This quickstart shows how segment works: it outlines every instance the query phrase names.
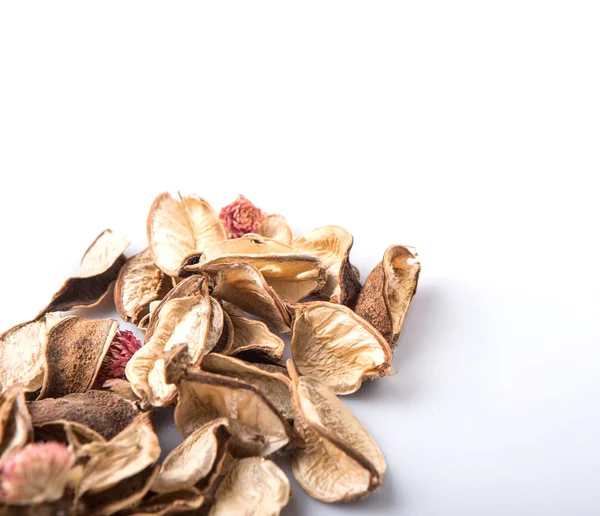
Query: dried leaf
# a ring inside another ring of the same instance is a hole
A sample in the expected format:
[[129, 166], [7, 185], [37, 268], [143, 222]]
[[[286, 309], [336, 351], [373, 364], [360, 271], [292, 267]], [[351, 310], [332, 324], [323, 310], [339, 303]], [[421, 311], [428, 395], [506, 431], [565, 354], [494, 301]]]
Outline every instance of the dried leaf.
[[390, 371], [391, 351], [387, 342], [373, 327], [348, 308], [341, 305], [325, 302], [315, 302], [299, 305], [292, 332], [291, 346], [292, 356], [296, 365], [301, 372], [318, 378], [337, 394], [348, 394], [358, 390], [364, 379], [388, 375]]
[[172, 287], [171, 278], [155, 265], [150, 250], [146, 249], [128, 260], [121, 270], [116, 282], [114, 294], [116, 309], [124, 321], [138, 325], [145, 315], [149, 314], [149, 307], [152, 302], [163, 298]]
[[220, 472], [226, 450], [226, 446], [229, 439], [229, 420], [221, 418], [210, 422], [194, 431], [166, 457], [152, 486], [152, 491], [159, 493], [167, 493], [180, 491], [195, 487], [202, 489], [211, 485]]
[[379, 488], [386, 466], [384, 458], [379, 448], [371, 436], [363, 426], [326, 385], [317, 379], [309, 376], [298, 377], [290, 361], [288, 367], [292, 380], [291, 389], [295, 418], [295, 428], [304, 437], [305, 447], [297, 450], [292, 462], [293, 473], [300, 486], [311, 496], [323, 502], [333, 503], [352, 500], [366, 496]]
[[262, 457], [253, 457], [243, 459], [236, 463], [220, 485], [215, 494], [215, 503], [210, 512], [209, 516], [224, 516], [238, 514], [249, 514], [257, 516], [274, 516], [279, 515], [281, 511], [288, 503], [291, 493], [289, 481], [281, 469], [273, 462]]
[[206, 246], [226, 240], [227, 235], [223, 226], [214, 211], [205, 200], [197, 197], [180, 197], [180, 201], [175, 200], [169, 193], [163, 193], [156, 198], [150, 209], [147, 222], [147, 231], [149, 247], [157, 266], [170, 276], [179, 276], [182, 268], [187, 262], [202, 254]]
[[20, 385], [14, 385], [0, 395], [0, 467], [8, 457], [15, 452], [22, 449], [33, 436], [33, 432], [30, 415], [27, 409], [24, 394]]
[[40, 398], [54, 398], [64, 396], [68, 394], [85, 392], [93, 386], [105, 355], [118, 328], [118, 323], [113, 319], [97, 320], [88, 320], [84, 318], [72, 316], [62, 320], [49, 330], [46, 354], [47, 370]]
[[324, 226], [315, 229], [293, 240], [292, 245], [299, 250], [317, 257], [327, 270], [327, 280], [320, 293], [332, 302], [352, 306], [356, 300], [361, 288], [359, 276], [349, 262], [349, 254], [353, 244], [353, 239], [352, 235], [339, 226]]
[[68, 279], [54, 295], [48, 305], [39, 313], [38, 318], [49, 312], [68, 311], [76, 308], [96, 306], [107, 293], [111, 283], [117, 279], [120, 270], [127, 260], [123, 253], [129, 245], [129, 240], [124, 236], [107, 229], [98, 236], [85, 253], [81, 262], [78, 274]]
[[400, 334], [406, 314], [416, 290], [421, 267], [416, 251], [412, 248], [398, 245], [393, 245], [386, 250], [382, 262], [376, 266], [366, 279], [365, 284], [358, 298], [355, 309], [358, 314], [374, 326], [391, 345], [396, 342]]
[[259, 226], [256, 232], [260, 235], [280, 242], [287, 245], [291, 245], [293, 237], [293, 232], [283, 216], [275, 214], [272, 214], [265, 217], [265, 218]]

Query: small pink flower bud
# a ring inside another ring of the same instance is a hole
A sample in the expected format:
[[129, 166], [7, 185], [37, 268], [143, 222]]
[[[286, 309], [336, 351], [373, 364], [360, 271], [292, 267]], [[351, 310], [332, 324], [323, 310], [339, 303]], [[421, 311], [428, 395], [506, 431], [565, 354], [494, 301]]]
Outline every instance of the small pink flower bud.
[[98, 378], [97, 383], [103, 385], [107, 380], [114, 379], [125, 379], [125, 369], [127, 364], [136, 351], [142, 347], [140, 342], [131, 331], [123, 330], [118, 330], [115, 336], [104, 359]]
[[238, 238], [248, 233], [256, 232], [260, 224], [264, 220], [265, 216], [263, 211], [242, 195], [238, 195], [235, 201], [223, 208], [219, 215], [220, 220], [222, 221], [231, 239], [232, 238]]

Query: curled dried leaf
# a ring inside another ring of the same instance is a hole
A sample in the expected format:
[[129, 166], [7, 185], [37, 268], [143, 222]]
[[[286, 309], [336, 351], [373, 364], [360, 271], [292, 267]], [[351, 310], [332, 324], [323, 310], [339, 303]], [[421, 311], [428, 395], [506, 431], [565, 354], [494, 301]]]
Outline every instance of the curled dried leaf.
[[357, 391], [364, 379], [389, 375], [392, 354], [387, 341], [369, 324], [347, 307], [327, 302], [314, 302], [299, 306], [292, 332], [291, 347], [293, 359], [300, 372], [318, 378], [337, 394], [348, 394]]
[[196, 197], [180, 197], [179, 201], [175, 200], [169, 193], [163, 193], [156, 198], [150, 209], [147, 222], [147, 231], [149, 247], [156, 265], [167, 274], [171, 276], [179, 276], [183, 266], [203, 253], [206, 246], [226, 240], [227, 235], [221, 222], [212, 208], [204, 199]]
[[111, 283], [117, 279], [120, 270], [127, 260], [123, 253], [129, 245], [129, 240], [124, 236], [107, 229], [98, 236], [85, 253], [81, 262], [78, 274], [68, 279], [54, 295], [48, 305], [40, 312], [39, 317], [49, 312], [68, 311], [76, 308], [96, 306], [107, 293]]
[[236, 457], [260, 455], [268, 455], [285, 446], [290, 441], [291, 429], [285, 420], [262, 392], [249, 383], [219, 375], [191, 369], [185, 379], [181, 380], [178, 386], [179, 392], [178, 402], [175, 411], [175, 422], [178, 429], [184, 436], [188, 436], [196, 429], [217, 418], [224, 417], [231, 420], [230, 432], [232, 436], [229, 442], [229, 451]]
[[150, 304], [154, 301], [162, 299], [172, 287], [171, 278], [158, 267], [154, 263], [151, 251], [147, 249], [128, 259], [120, 272], [115, 285], [114, 297], [116, 309], [123, 320], [137, 325], [149, 312]]
[[0, 395], [0, 466], [15, 452], [22, 449], [32, 438], [33, 433], [30, 415], [27, 409], [24, 394], [20, 385], [14, 385]]
[[84, 318], [72, 316], [64, 319], [59, 322], [48, 332], [46, 354], [47, 371], [41, 393], [40, 398], [54, 398], [64, 396], [68, 394], [85, 392], [92, 388], [109, 347], [118, 328], [118, 323], [113, 319], [97, 320], [88, 320]]
[[308, 376], [298, 377], [292, 365], [288, 363], [288, 367], [292, 381], [291, 386], [292, 400], [295, 416], [295, 428], [304, 437], [305, 447], [297, 450], [292, 462], [292, 470], [297, 481], [309, 495], [321, 501], [331, 503], [347, 501], [366, 496], [379, 488], [386, 466], [384, 458], [379, 448], [369, 433], [327, 386], [318, 379]]
[[293, 237], [293, 232], [286, 220], [282, 215], [274, 214], [266, 216], [258, 227], [257, 232], [260, 235], [283, 243], [287, 245], [291, 245]]
[[209, 488], [220, 473], [226, 450], [226, 446], [230, 436], [228, 429], [229, 423], [228, 419], [221, 418], [208, 423], [197, 429], [193, 432], [165, 458], [161, 467], [159, 473], [152, 486], [152, 491], [159, 493], [167, 493], [180, 491], [195, 487], [201, 489]]
[[406, 314], [416, 290], [421, 267], [417, 254], [414, 248], [397, 245], [393, 245], [386, 250], [382, 262], [376, 266], [366, 279], [365, 284], [358, 298], [355, 309], [358, 314], [379, 330], [379, 331], [390, 344], [395, 344], [400, 334]]
[[327, 280], [320, 293], [332, 302], [338, 303], [349, 306], [353, 305], [360, 291], [361, 287], [359, 276], [349, 261], [349, 254], [353, 244], [353, 236], [344, 229], [338, 226], [324, 226], [315, 229], [293, 240], [292, 245], [299, 250], [317, 257], [327, 270]]

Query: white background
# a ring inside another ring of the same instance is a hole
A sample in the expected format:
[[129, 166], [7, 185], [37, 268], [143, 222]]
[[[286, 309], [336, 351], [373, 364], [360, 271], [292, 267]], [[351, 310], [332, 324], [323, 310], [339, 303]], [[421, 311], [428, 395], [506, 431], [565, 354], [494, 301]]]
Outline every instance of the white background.
[[[135, 241], [130, 253], [145, 246], [145, 218], [152, 199], [165, 189], [203, 195], [218, 208], [242, 192], [268, 212], [285, 214], [297, 233], [324, 224], [341, 224], [356, 237], [352, 258], [365, 276], [391, 242], [417, 246], [423, 265], [422, 278], [393, 362], [398, 375], [372, 382], [346, 400], [380, 444], [390, 466], [381, 491], [363, 502], [329, 507], [311, 500], [293, 483], [295, 497], [284, 515], [399, 514], [407, 516], [468, 515], [600, 515], [600, 274], [598, 189], [600, 120], [600, 14], [597, 1], [506, 1], [498, 2], [210, 2], [3, 2], [0, 7], [0, 122], [2, 330], [33, 317], [76, 266], [87, 245], [105, 227], [122, 230]], [[90, 315], [110, 314], [106, 305]]]

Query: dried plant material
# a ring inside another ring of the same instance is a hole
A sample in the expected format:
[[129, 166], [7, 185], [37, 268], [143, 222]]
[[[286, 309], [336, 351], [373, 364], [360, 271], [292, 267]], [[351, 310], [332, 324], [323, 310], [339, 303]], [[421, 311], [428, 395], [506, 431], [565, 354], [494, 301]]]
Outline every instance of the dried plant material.
[[164, 516], [183, 513], [196, 514], [195, 510], [203, 506], [206, 500], [204, 495], [195, 489], [186, 489], [188, 490], [156, 495], [143, 502], [140, 506], [124, 511], [122, 516]]
[[180, 491], [195, 487], [202, 489], [210, 486], [219, 474], [225, 456], [226, 446], [230, 436], [228, 429], [230, 421], [222, 418], [213, 421], [197, 429], [193, 432], [165, 458], [161, 467], [159, 473], [152, 486], [152, 491], [159, 493], [167, 493]]
[[318, 378], [337, 394], [348, 394], [358, 390], [364, 379], [389, 375], [392, 354], [387, 341], [369, 324], [347, 307], [327, 302], [313, 302], [303, 305], [299, 305], [292, 332], [291, 346], [292, 356], [296, 365], [301, 372]]
[[58, 442], [69, 446], [71, 449], [76, 450], [86, 444], [93, 442], [102, 442], [105, 440], [100, 434], [83, 424], [60, 419], [50, 421], [38, 424], [35, 428], [35, 442]]
[[212, 351], [221, 353], [227, 350], [231, 350], [234, 345], [234, 335], [235, 329], [232, 320], [230, 316], [224, 308], [220, 304], [223, 318], [223, 326], [221, 335], [218, 341], [214, 347]]
[[61, 398], [40, 400], [28, 404], [33, 426], [37, 427], [60, 420], [82, 424], [101, 435], [105, 439], [110, 440], [126, 428], [140, 414], [136, 404], [113, 392], [92, 390], [85, 393], [71, 394]]
[[140, 342], [131, 331], [123, 330], [118, 330], [113, 339], [105, 356], [96, 382], [102, 387], [108, 380], [119, 379], [125, 380], [125, 369], [127, 364], [132, 357], [142, 346]]
[[360, 279], [358, 273], [351, 265], [349, 261], [349, 254], [353, 244], [353, 236], [344, 229], [338, 226], [324, 226], [315, 229], [293, 240], [292, 245], [299, 250], [317, 257], [327, 270], [327, 280], [320, 293], [332, 302], [338, 303], [349, 306], [353, 305], [361, 289]]
[[268, 455], [285, 446], [290, 440], [291, 428], [261, 391], [246, 382], [219, 375], [194, 370], [190, 370], [185, 378], [180, 381], [178, 402], [175, 411], [175, 422], [178, 429], [186, 437], [198, 428], [217, 418], [223, 417], [231, 419], [229, 450], [236, 457]]
[[280, 298], [268, 285], [263, 277], [256, 268], [246, 263], [221, 264], [203, 267], [202, 271], [211, 277], [213, 285], [212, 295], [219, 300], [228, 302], [242, 309], [267, 321], [279, 332], [288, 333], [291, 323], [290, 313]]
[[130, 258], [122, 268], [116, 281], [114, 295], [116, 309], [123, 320], [136, 325], [149, 313], [150, 304], [154, 301], [162, 299], [172, 287], [171, 278], [155, 265], [149, 248]]
[[0, 395], [0, 466], [15, 452], [22, 449], [32, 437], [33, 433], [30, 415], [27, 409], [24, 394], [19, 384], [11, 387]]
[[100, 493], [141, 472], [152, 465], [158, 460], [160, 453], [159, 443], [150, 423], [149, 414], [144, 414], [139, 416], [126, 428], [109, 441], [105, 442], [94, 442], [81, 447], [77, 452], [78, 458], [90, 458], [85, 465], [84, 474], [77, 491], [77, 498], [86, 493]]
[[386, 250], [382, 262], [376, 266], [366, 279], [365, 284], [358, 298], [355, 309], [358, 314], [374, 326], [390, 344], [395, 344], [400, 334], [406, 314], [416, 290], [421, 267], [417, 254], [414, 248], [397, 245], [393, 245]]
[[270, 238], [288, 245], [291, 245], [293, 238], [293, 233], [291, 228], [284, 217], [282, 215], [274, 214], [266, 216], [255, 232], [265, 237]]
[[249, 233], [254, 233], [265, 217], [264, 213], [243, 195], [238, 195], [235, 201], [221, 209], [219, 216], [225, 227], [229, 238], [237, 238]]
[[85, 253], [81, 262], [78, 274], [68, 279], [54, 295], [49, 304], [40, 312], [39, 317], [48, 312], [67, 311], [77, 308], [96, 306], [107, 293], [111, 283], [117, 279], [120, 270], [127, 260], [123, 253], [129, 245], [129, 240], [124, 236], [107, 229], [98, 236]]
[[322, 267], [319, 259], [280, 242], [254, 234], [248, 234], [243, 237], [226, 241], [207, 247], [199, 262], [188, 266], [184, 269], [189, 272], [201, 272], [205, 266], [227, 263], [247, 263], [253, 266], [262, 274], [268, 285], [272, 287], [281, 298], [291, 302], [295, 302], [322, 288], [325, 282], [326, 270]]
[[226, 240], [227, 235], [215, 212], [205, 200], [197, 197], [180, 197], [179, 201], [175, 200], [169, 193], [163, 193], [156, 198], [150, 209], [147, 222], [147, 232], [149, 247], [155, 264], [169, 276], [179, 276], [182, 268], [187, 262], [202, 254], [206, 246]]
[[0, 475], [0, 501], [14, 505], [31, 505], [59, 500], [68, 486], [73, 486], [78, 481], [80, 474], [80, 468], [74, 468], [75, 458], [63, 443], [32, 443], [12, 455], [4, 462]]
[[293, 365], [288, 361], [288, 369], [292, 380], [291, 389], [295, 418], [295, 428], [304, 439], [305, 447], [297, 450], [292, 462], [292, 470], [297, 481], [309, 495], [323, 502], [331, 503], [347, 501], [366, 496], [379, 488], [386, 466], [384, 458], [378, 446], [364, 427], [326, 385], [317, 379], [309, 376], [298, 377]]
[[54, 398], [64, 396], [68, 394], [85, 392], [93, 386], [104, 358], [118, 328], [118, 323], [113, 319], [97, 320], [88, 320], [84, 318], [72, 316], [62, 320], [48, 332], [48, 340], [46, 352], [47, 371], [41, 393], [40, 398]]
[[261, 368], [256, 365], [245, 362], [236, 358], [223, 355], [216, 353], [211, 353], [206, 356], [202, 363], [202, 370], [243, 381], [253, 386], [263, 394], [279, 412], [285, 419], [289, 420], [293, 419], [289, 390], [290, 379], [287, 375], [280, 372], [272, 372]]
[[258, 516], [274, 516], [279, 515], [281, 511], [288, 503], [291, 493], [289, 481], [281, 469], [273, 462], [262, 457], [253, 457], [243, 459], [236, 463], [220, 485], [215, 494], [215, 502], [209, 514], [211, 516], [224, 516], [236, 514], [250, 514]]
[[120, 396], [130, 401], [137, 402], [139, 399], [133, 390], [129, 381], [120, 379], [112, 379], [108, 380], [102, 384], [103, 389], [107, 389], [107, 390]]

